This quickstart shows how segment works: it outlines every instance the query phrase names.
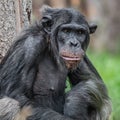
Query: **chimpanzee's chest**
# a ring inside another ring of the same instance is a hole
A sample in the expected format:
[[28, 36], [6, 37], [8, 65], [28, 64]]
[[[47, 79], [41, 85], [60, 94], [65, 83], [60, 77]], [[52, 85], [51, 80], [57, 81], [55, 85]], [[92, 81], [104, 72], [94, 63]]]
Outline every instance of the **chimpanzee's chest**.
[[64, 93], [67, 75], [67, 71], [64, 66], [59, 68], [60, 67], [56, 66], [54, 62], [49, 59], [45, 59], [43, 63], [42, 61], [42, 64], [39, 64], [39, 67], [36, 80], [34, 86], [33, 90], [35, 97], [36, 101], [43, 105], [48, 106], [53, 106], [52, 104], [56, 103], [60, 101], [61, 101], [61, 100], [64, 95]]

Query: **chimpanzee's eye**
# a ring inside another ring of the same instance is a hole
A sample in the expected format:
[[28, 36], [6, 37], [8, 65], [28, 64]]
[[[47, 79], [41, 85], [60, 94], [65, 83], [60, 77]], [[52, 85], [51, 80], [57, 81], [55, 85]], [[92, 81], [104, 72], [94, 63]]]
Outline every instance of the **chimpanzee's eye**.
[[66, 28], [62, 30], [64, 33], [69, 33], [70, 31], [71, 30]]
[[83, 35], [83, 31], [81, 30], [77, 30], [77, 34], [81, 35], [82, 33]]

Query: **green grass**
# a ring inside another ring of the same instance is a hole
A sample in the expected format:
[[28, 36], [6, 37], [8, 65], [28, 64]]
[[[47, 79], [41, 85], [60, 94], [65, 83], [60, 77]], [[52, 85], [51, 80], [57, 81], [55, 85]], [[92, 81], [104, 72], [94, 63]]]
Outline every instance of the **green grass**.
[[108, 53], [101, 53], [97, 54], [99, 53], [88, 52], [88, 55], [90, 59], [102, 77], [108, 89], [109, 94], [112, 101], [113, 108], [112, 119], [113, 120], [120, 120], [120, 56], [115, 56]]

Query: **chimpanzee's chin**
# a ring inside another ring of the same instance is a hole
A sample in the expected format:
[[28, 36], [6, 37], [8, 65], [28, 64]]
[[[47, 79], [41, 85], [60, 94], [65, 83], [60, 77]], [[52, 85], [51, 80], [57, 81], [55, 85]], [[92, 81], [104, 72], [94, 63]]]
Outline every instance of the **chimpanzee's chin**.
[[73, 60], [75, 61], [71, 60], [65, 60], [65, 63], [68, 70], [72, 70], [76, 69], [78, 65], [80, 62], [80, 60]]

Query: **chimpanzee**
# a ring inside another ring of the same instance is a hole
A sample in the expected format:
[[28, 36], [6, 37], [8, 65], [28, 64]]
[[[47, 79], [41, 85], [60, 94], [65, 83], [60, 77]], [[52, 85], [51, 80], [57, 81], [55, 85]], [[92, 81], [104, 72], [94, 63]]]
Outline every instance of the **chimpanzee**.
[[[0, 65], [0, 120], [108, 120], [111, 110], [111, 106], [106, 87], [101, 78], [87, 57], [85, 53], [89, 42], [89, 35], [95, 32], [97, 26], [93, 24], [89, 25], [84, 16], [79, 12], [71, 8], [58, 9], [46, 7], [42, 11], [42, 18], [30, 27], [22, 32], [15, 42], [11, 47], [6, 55], [2, 61]], [[66, 84], [66, 79], [68, 76], [71, 86], [71, 90], [67, 93], [65, 92]]]

